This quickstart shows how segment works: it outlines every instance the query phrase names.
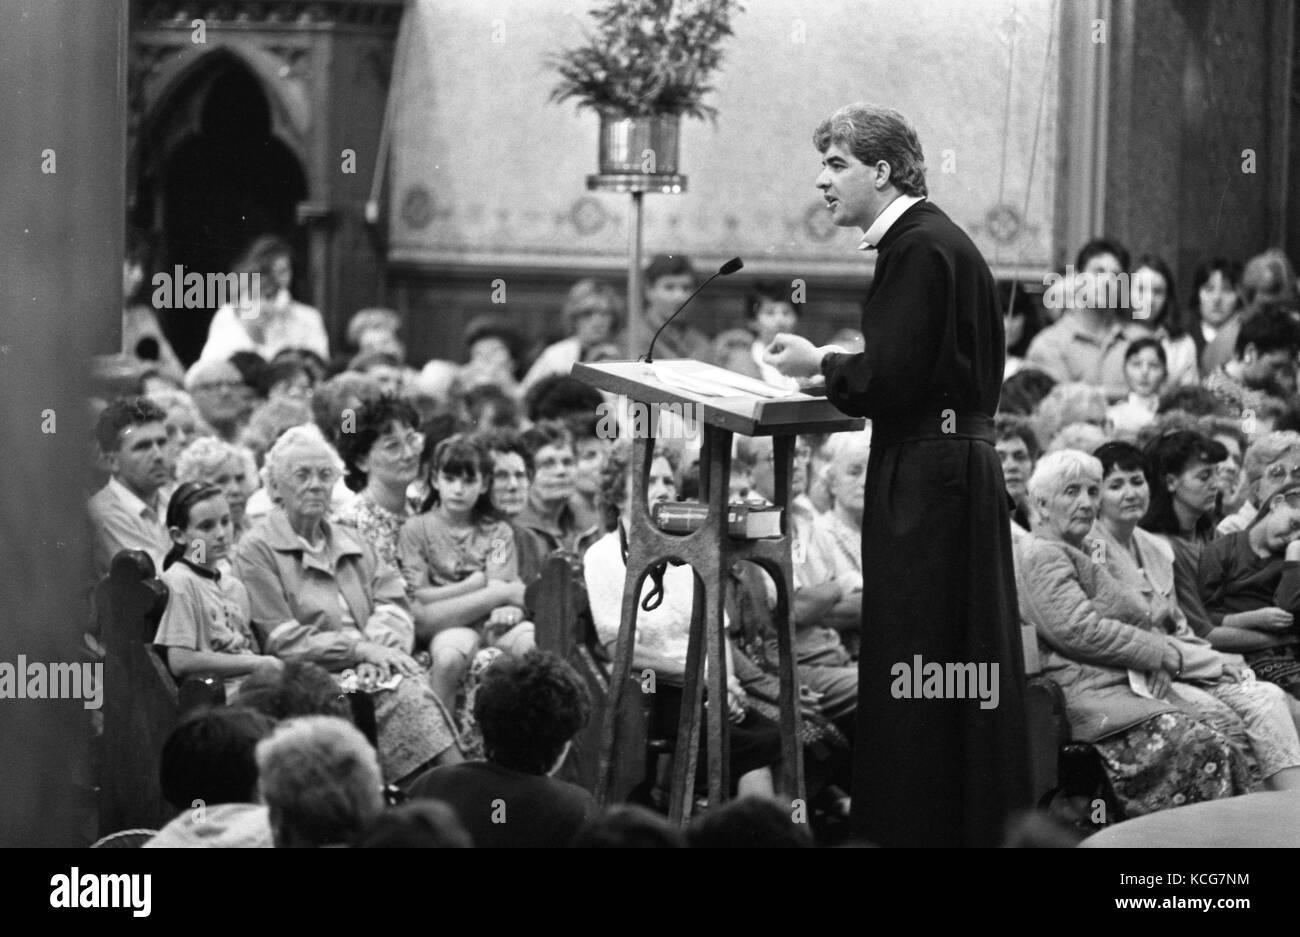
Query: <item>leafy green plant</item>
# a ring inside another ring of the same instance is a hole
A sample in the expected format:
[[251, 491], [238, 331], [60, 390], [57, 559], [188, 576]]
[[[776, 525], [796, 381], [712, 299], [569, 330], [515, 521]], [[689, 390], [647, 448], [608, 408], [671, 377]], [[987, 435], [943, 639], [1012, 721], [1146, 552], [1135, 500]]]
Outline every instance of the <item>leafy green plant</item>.
[[562, 78], [550, 95], [555, 104], [574, 99], [579, 109], [586, 107], [633, 117], [682, 114], [715, 120], [717, 111], [701, 101], [714, 88], [706, 82], [722, 61], [721, 41], [732, 34], [731, 15], [744, 10], [738, 0], [608, 0], [592, 13], [596, 26], [594, 32], [586, 32], [586, 43], [548, 58]]

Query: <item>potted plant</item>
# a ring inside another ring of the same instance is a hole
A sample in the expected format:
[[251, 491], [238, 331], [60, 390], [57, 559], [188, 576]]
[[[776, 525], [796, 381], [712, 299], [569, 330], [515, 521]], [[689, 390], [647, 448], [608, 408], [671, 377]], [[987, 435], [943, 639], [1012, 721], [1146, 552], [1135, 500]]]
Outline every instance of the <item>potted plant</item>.
[[575, 99], [579, 109], [586, 107], [597, 111], [601, 116], [600, 172], [669, 174], [676, 173], [680, 116], [716, 119], [716, 110], [702, 101], [713, 88], [707, 81], [722, 61], [721, 41], [732, 33], [731, 16], [743, 9], [737, 0], [607, 0], [592, 12], [596, 27], [583, 44], [553, 56], [550, 61], [562, 77], [550, 96], [554, 103]]

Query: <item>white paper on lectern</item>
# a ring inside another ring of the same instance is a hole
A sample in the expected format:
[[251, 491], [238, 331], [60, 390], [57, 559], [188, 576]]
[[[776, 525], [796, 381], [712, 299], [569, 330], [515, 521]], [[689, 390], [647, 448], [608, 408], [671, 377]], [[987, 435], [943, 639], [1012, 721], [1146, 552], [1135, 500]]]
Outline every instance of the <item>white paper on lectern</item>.
[[796, 395], [799, 391], [780, 388], [742, 374], [691, 360], [675, 360], [666, 362], [653, 362], [651, 366], [655, 378], [668, 385], [706, 396], [730, 397], [738, 394], [757, 396], [769, 399], [775, 399]]

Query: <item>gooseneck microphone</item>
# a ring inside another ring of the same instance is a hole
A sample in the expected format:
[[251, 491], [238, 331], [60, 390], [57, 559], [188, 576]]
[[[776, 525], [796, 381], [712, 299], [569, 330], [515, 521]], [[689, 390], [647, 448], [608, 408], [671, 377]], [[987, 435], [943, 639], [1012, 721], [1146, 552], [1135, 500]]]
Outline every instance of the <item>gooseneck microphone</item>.
[[743, 268], [743, 262], [740, 257], [735, 257], [725, 263], [713, 274], [706, 279], [664, 322], [658, 329], [653, 337], [648, 350], [643, 360], [647, 363], [653, 363], [653, 351], [658, 338], [666, 326], [711, 282], [719, 276], [726, 276], [734, 273]]

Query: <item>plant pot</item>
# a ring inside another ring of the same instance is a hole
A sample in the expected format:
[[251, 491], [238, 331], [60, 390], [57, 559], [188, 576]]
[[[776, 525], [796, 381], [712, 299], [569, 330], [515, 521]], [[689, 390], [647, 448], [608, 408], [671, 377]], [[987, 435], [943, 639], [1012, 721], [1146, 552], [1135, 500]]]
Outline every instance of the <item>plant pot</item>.
[[678, 160], [680, 115], [660, 115], [640, 117], [630, 117], [618, 112], [601, 112], [599, 153], [600, 173], [605, 174], [636, 174], [671, 175], [676, 173]]

